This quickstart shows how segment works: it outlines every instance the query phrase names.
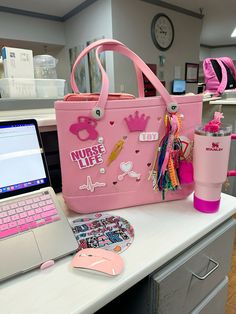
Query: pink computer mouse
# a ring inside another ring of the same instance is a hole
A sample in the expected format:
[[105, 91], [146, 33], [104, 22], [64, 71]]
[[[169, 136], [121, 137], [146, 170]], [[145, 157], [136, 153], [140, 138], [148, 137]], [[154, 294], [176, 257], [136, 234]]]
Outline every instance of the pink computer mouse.
[[72, 266], [76, 268], [78, 268], [92, 270], [110, 275], [114, 276], [120, 274], [122, 271], [124, 267], [124, 263], [122, 258], [116, 253], [104, 249], [98, 248], [88, 248], [80, 251], [75, 255], [72, 261]]

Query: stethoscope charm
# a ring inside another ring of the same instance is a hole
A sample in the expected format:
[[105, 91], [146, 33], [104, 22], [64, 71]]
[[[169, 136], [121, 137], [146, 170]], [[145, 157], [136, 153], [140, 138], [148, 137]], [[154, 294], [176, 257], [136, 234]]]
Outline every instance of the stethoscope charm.
[[123, 173], [119, 175], [118, 176], [118, 180], [121, 181], [123, 180], [126, 175], [127, 175], [132, 178], [140, 179], [141, 175], [142, 174], [137, 173], [134, 171], [132, 171], [133, 165], [134, 164], [130, 161], [126, 162], [121, 162], [120, 167], [120, 168]]

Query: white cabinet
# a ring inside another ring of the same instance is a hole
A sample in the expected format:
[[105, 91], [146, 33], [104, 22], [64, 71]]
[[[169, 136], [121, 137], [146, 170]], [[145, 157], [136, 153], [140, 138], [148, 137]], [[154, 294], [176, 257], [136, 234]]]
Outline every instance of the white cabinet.
[[[158, 271], [151, 276], [151, 288], [152, 294], [151, 309], [150, 313], [161, 314], [178, 314], [197, 313], [195, 309], [216, 288], [215, 294], [217, 294], [219, 285], [226, 280], [226, 276], [230, 269], [235, 227], [235, 220], [229, 220], [201, 240], [179, 256], [162, 269]], [[220, 303], [224, 308], [225, 298], [221, 297]], [[210, 308], [210, 304], [207, 306]]]
[[230, 270], [235, 228], [235, 219], [229, 219], [190, 247], [161, 268], [157, 270], [104, 307], [95, 313], [98, 314], [116, 313], [129, 314], [223, 314], [224, 310], [227, 293], [227, 285], [228, 281], [227, 274]]

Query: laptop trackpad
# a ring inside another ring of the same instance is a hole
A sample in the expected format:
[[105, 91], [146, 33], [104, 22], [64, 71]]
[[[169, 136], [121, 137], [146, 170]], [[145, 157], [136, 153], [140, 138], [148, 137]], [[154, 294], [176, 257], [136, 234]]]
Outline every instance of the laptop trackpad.
[[40, 265], [41, 261], [42, 261], [41, 257], [33, 232], [28, 232], [23, 234], [0, 241], [1, 262], [0, 273], [0, 279], [16, 274], [34, 267]]

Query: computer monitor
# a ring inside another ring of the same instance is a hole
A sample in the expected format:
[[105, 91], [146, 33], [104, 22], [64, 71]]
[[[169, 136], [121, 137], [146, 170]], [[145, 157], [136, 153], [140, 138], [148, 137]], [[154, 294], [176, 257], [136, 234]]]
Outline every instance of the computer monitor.
[[173, 79], [172, 86], [172, 94], [176, 95], [180, 95], [185, 94], [186, 90], [186, 81], [184, 80], [179, 79], [175, 79], [174, 81]]

